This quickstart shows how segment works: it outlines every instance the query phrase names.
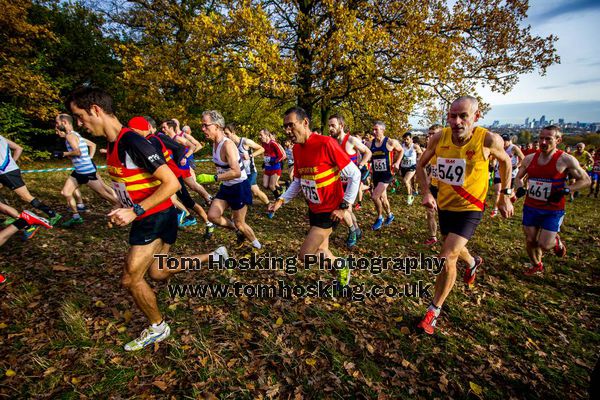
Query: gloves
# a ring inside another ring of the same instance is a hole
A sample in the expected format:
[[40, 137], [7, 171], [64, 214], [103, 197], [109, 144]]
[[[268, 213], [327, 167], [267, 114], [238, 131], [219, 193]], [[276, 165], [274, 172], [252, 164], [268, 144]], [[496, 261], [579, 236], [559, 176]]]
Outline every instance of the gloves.
[[527, 190], [523, 187], [519, 187], [516, 191], [516, 197], [519, 198], [520, 198], [526, 195], [527, 194]]
[[64, 152], [62, 151], [53, 151], [52, 156], [55, 158], [59, 159], [64, 158]]
[[202, 184], [212, 183], [216, 181], [216, 179], [217, 175], [205, 174], [198, 174], [196, 178], [197, 183]]
[[547, 200], [548, 203], [556, 203], [560, 201], [564, 196], [570, 193], [570, 191], [568, 188], [566, 188], [551, 193]]

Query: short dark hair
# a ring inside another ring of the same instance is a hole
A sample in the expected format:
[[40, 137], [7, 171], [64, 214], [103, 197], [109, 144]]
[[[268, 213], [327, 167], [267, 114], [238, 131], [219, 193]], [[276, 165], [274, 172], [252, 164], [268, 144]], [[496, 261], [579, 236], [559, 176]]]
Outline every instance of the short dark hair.
[[235, 124], [231, 123], [230, 123], [226, 125], [224, 129], [226, 129], [233, 133], [237, 133], [237, 128]]
[[562, 136], [562, 134], [559, 127], [556, 125], [550, 125], [543, 127], [542, 130], [547, 130], [553, 132], [554, 137], [556, 137], [558, 138]]
[[432, 130], [443, 129], [442, 125], [438, 124], [435, 124], [431, 125], [428, 129], [428, 130]]
[[76, 89], [65, 99], [65, 107], [70, 111], [72, 103], [84, 110], [89, 114], [92, 106], [95, 105], [99, 107], [107, 114], [114, 115], [113, 100], [109, 94], [100, 88], [89, 86], [84, 86]]
[[144, 116], [144, 119], [150, 124], [152, 128], [156, 129], [156, 122], [152, 117], [148, 116]]
[[336, 113], [329, 116], [329, 120], [333, 119], [337, 119], [339, 122], [341, 126], [345, 128], [345, 120], [343, 116], [339, 114]]
[[58, 117], [59, 120], [68, 122], [72, 127], [73, 125], [73, 118], [71, 115], [67, 114], [59, 114]]
[[405, 132], [402, 136], [402, 138], [412, 138], [412, 133], [409, 131]]
[[301, 120], [308, 119], [310, 125], [310, 119], [307, 113], [303, 108], [296, 106], [294, 106], [285, 111], [284, 116], [284, 117], [289, 115], [293, 113]]

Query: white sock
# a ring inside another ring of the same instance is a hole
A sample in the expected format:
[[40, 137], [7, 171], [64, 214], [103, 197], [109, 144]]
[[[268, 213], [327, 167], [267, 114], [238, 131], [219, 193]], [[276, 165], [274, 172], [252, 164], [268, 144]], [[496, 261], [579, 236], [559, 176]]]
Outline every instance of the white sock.
[[156, 331], [161, 332], [165, 330], [166, 326], [166, 322], [164, 320], [157, 324], [152, 324], [151, 326], [155, 332]]
[[80, 214], [78, 213], [74, 213], [73, 216], [74, 219], [78, 219], [80, 218]]
[[86, 206], [82, 203], [78, 203], [75, 205], [79, 208], [83, 208]]
[[469, 265], [472, 269], [474, 267], [476, 263], [475, 262], [474, 256], [472, 262], [469, 263]]
[[252, 244], [255, 248], [260, 249], [262, 248], [262, 246], [258, 240], [259, 239], [256, 239], [252, 241]]
[[206, 222], [206, 226], [209, 227], [213, 226], [214, 224], [210, 222]]

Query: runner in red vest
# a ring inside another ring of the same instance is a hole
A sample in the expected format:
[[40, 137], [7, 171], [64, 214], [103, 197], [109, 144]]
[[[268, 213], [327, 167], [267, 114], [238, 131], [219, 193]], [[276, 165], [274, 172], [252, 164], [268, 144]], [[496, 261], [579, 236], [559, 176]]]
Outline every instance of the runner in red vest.
[[[304, 261], [307, 255], [322, 255], [333, 263], [338, 259], [329, 249], [329, 237], [339, 221], [344, 219], [346, 212], [352, 205], [358, 192], [360, 181], [360, 171], [341, 148], [335, 139], [311, 131], [308, 115], [302, 108], [295, 107], [285, 111], [284, 126], [287, 135], [295, 144], [293, 149], [294, 161], [294, 179], [284, 194], [273, 203], [269, 204], [268, 212], [274, 212], [284, 204], [292, 200], [301, 190], [308, 202], [309, 210], [310, 229], [300, 249], [299, 254], [300, 259]], [[338, 283], [343, 286], [349, 285], [350, 277], [350, 269], [345, 263], [338, 271]], [[347, 187], [344, 193], [340, 177], [346, 177], [348, 181]]]
[[[555, 255], [562, 257], [566, 255], [566, 248], [558, 235], [565, 213], [565, 195], [590, 185], [590, 179], [574, 157], [556, 148], [561, 141], [561, 133], [559, 127], [552, 125], [542, 129], [539, 137], [540, 151], [526, 156], [516, 176], [517, 197], [522, 197], [526, 195], [522, 222], [525, 235], [527, 252], [532, 264], [530, 268], [524, 272], [528, 275], [543, 272], [542, 254], [544, 250], [554, 249]], [[574, 179], [574, 183], [565, 186], [567, 173]], [[523, 179], [526, 173], [528, 177], [527, 188], [523, 187]]]
[[[136, 304], [150, 321], [151, 326], [143, 331], [140, 337], [126, 344], [125, 351], [139, 350], [148, 345], [166, 339], [170, 333], [170, 328], [164, 320], [158, 308], [155, 293], [144, 278], [147, 271], [153, 280], [164, 280], [184, 268], [180, 258], [175, 268], [160, 268], [156, 254], [167, 254], [177, 235], [177, 216], [170, 197], [180, 189], [180, 185], [176, 177], [168, 166], [162, 154], [147, 140], [121, 124], [114, 114], [112, 98], [104, 91], [91, 87], [83, 87], [74, 91], [67, 99], [65, 103], [78, 121], [79, 126], [83, 126], [96, 136], [105, 136], [108, 142], [107, 157], [107, 169], [122, 207], [109, 212], [110, 223], [119, 226], [132, 225], [129, 237], [130, 248], [126, 258], [121, 284], [131, 293]], [[219, 257], [228, 258], [225, 247], [221, 247], [213, 253]], [[194, 256], [203, 263], [209, 261], [209, 254]]]

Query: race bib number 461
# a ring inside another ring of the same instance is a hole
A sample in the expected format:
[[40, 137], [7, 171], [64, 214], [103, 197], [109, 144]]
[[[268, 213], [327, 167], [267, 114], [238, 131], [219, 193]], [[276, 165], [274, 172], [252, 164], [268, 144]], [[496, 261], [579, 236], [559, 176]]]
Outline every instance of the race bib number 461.
[[310, 202], [314, 204], [321, 204], [321, 200], [317, 190], [316, 181], [313, 180], [301, 179], [301, 187], [304, 195], [306, 199]]
[[129, 208], [134, 206], [134, 204], [129, 195], [126, 189], [126, 187], [125, 183], [119, 182], [112, 182], [112, 186], [123, 208]]
[[437, 177], [438, 180], [447, 184], [461, 186], [463, 185], [466, 173], [466, 160], [458, 158], [438, 158], [436, 167]]
[[551, 182], [546, 182], [532, 179], [528, 179], [528, 191], [527, 196], [533, 199], [543, 201], [547, 201], [549, 196], [551, 192], [552, 186]]

